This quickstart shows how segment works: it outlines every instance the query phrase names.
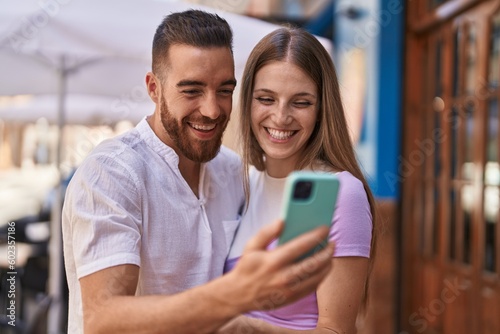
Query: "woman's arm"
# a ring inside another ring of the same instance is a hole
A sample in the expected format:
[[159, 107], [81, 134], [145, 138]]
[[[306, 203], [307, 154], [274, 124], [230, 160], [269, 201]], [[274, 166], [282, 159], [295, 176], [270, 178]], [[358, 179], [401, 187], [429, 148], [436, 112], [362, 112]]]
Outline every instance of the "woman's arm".
[[332, 269], [327, 277], [318, 288], [317, 293], [319, 315], [317, 328], [329, 329], [334, 333], [336, 332], [344, 334], [356, 333], [355, 324], [359, 309], [361, 305], [365, 289], [365, 285], [368, 274], [369, 264], [369, 259], [361, 257], [339, 257], [332, 259]]
[[344, 334], [352, 334], [356, 333], [355, 323], [363, 297], [364, 289], [369, 267], [369, 259], [361, 257], [341, 257], [332, 259], [332, 268], [329, 274], [321, 284], [317, 291], [318, 308], [319, 312], [318, 323], [316, 328], [311, 330], [293, 330], [271, 325], [262, 320], [241, 316], [233, 320], [216, 333], [218, 334], [235, 333], [258, 334], [263, 333], [272, 334], [276, 333], [287, 334], [329, 334], [333, 333]]

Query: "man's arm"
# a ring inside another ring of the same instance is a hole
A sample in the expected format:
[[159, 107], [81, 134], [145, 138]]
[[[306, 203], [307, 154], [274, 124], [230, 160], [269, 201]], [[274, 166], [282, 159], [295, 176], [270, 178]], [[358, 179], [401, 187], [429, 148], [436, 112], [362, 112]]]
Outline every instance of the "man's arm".
[[127, 333], [211, 333], [236, 316], [249, 310], [274, 308], [295, 301], [315, 290], [323, 278], [327, 276], [331, 268], [332, 244], [312, 257], [296, 263], [295, 259], [309, 250], [328, 235], [328, 228], [319, 228], [271, 251], [266, 250], [267, 245], [281, 233], [283, 222], [277, 222], [263, 228], [248, 244], [239, 262], [231, 272], [206, 284], [175, 295], [134, 297], [140, 269], [133, 265], [121, 265], [105, 269], [80, 279], [83, 307], [85, 333], [108, 333], [112, 332]]

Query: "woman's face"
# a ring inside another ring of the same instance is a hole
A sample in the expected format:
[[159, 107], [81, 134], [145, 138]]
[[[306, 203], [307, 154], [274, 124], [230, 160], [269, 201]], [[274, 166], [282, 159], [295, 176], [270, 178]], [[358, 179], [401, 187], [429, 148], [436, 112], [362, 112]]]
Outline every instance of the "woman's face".
[[269, 172], [270, 166], [275, 170], [280, 168], [288, 171], [292, 170], [303, 152], [316, 124], [318, 109], [318, 88], [310, 77], [301, 69], [290, 62], [274, 61], [261, 68], [255, 76], [251, 113], [251, 122], [252, 130], [266, 157], [266, 166]]

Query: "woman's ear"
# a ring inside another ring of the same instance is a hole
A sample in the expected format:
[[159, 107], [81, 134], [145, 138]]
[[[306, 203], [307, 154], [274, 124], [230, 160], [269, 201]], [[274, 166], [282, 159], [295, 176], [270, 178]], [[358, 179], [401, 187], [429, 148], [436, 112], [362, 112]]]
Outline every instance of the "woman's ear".
[[157, 104], [159, 102], [159, 98], [160, 94], [159, 95], [160, 86], [158, 78], [156, 77], [154, 73], [150, 72], [148, 72], [145, 77], [147, 92], [153, 102]]

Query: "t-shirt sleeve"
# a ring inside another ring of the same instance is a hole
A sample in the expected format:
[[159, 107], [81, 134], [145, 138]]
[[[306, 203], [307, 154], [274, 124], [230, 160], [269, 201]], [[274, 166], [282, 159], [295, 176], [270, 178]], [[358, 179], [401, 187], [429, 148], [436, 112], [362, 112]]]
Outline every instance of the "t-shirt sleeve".
[[343, 172], [338, 174], [340, 181], [340, 188], [337, 200], [332, 226], [330, 232], [329, 239], [335, 243], [334, 257], [344, 257], [351, 256], [370, 257], [370, 249], [372, 234], [372, 219], [369, 202], [365, 191], [362, 182], [347, 172]]
[[75, 262], [77, 278], [82, 277], [103, 269], [122, 264], [134, 264], [140, 266], [141, 230], [141, 200], [137, 186], [138, 182], [126, 165], [110, 157], [96, 155], [88, 158], [79, 169], [71, 181], [66, 194], [63, 215], [63, 221], [64, 243], [71, 243], [72, 256]]

